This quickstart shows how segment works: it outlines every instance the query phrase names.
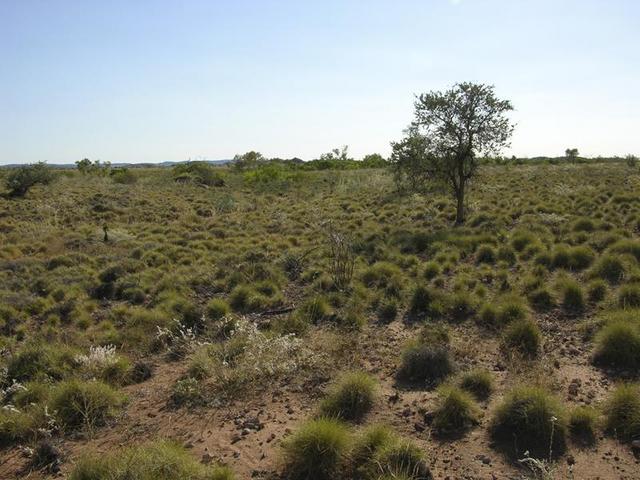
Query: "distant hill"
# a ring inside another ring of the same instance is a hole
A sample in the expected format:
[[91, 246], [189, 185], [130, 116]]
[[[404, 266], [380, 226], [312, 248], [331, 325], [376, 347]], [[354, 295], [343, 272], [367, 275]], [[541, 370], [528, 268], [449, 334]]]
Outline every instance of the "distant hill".
[[[114, 168], [168, 168], [180, 164], [188, 163], [189, 160], [185, 161], [168, 161], [156, 163], [113, 163], [110, 165]], [[219, 160], [192, 160], [195, 161], [202, 162], [214, 165], [218, 165], [221, 166], [231, 162], [231, 159], [221, 159]], [[75, 169], [76, 167], [75, 163], [69, 164], [48, 164], [51, 168], [64, 169]], [[5, 165], [0, 165], [0, 168], [15, 168], [20, 166], [23, 164], [9, 164]]]

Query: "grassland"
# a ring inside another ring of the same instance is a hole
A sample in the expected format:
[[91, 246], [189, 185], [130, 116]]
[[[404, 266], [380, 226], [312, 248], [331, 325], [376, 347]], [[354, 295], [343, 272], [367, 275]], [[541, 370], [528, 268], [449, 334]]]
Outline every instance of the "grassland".
[[[156, 469], [191, 478], [355, 478], [640, 478], [634, 441], [640, 440], [640, 238], [640, 173], [621, 162], [584, 164], [483, 166], [471, 189], [466, 225], [454, 228], [455, 202], [437, 187], [423, 194], [397, 195], [390, 175], [383, 169], [311, 172], [257, 179], [222, 170], [224, 185], [205, 187], [175, 180], [170, 169], [132, 169], [137, 181], [123, 184], [104, 177], [65, 172], [49, 185], [33, 187], [24, 198], [0, 198], [0, 347], [1, 351], [0, 478], [70, 475], [73, 479], [158, 478]], [[120, 448], [123, 454], [106, 458], [95, 455]]]

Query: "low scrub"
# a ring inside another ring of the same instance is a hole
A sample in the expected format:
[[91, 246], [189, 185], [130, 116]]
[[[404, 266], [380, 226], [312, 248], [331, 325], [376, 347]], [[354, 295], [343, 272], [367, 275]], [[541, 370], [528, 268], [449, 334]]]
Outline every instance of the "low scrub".
[[124, 396], [105, 383], [94, 381], [82, 382], [84, 381], [71, 380], [58, 384], [53, 392], [51, 402], [51, 409], [56, 412], [56, 416], [65, 430], [73, 430], [83, 427], [89, 430], [103, 425], [110, 419], [114, 417], [125, 400]]
[[457, 387], [445, 387], [440, 390], [439, 395], [438, 403], [434, 413], [432, 425], [438, 434], [443, 435], [448, 435], [460, 433], [470, 428], [478, 423], [479, 413], [477, 407], [469, 393]]
[[507, 453], [517, 456], [522, 456], [527, 450], [533, 458], [548, 458], [562, 453], [565, 449], [567, 425], [564, 409], [557, 399], [540, 387], [518, 387], [508, 394], [495, 412], [491, 427], [491, 432], [494, 439], [500, 443]]
[[609, 434], [623, 441], [630, 441], [640, 438], [640, 387], [636, 384], [624, 384], [617, 387], [605, 404], [603, 409], [605, 418], [605, 427]]
[[285, 472], [288, 478], [295, 480], [330, 480], [338, 478], [339, 469], [346, 457], [350, 434], [346, 426], [336, 419], [321, 418], [307, 422], [297, 431], [283, 441]]
[[106, 454], [86, 454], [80, 458], [69, 476], [69, 480], [175, 480], [179, 479], [200, 480], [233, 480], [234, 476], [228, 468], [214, 465], [205, 465], [199, 462], [187, 451], [182, 447], [175, 443], [167, 441], [158, 441], [146, 445], [124, 448], [112, 451]]
[[369, 375], [363, 372], [353, 372], [345, 374], [332, 388], [327, 396], [322, 402], [320, 407], [320, 411], [323, 416], [342, 419], [348, 421], [359, 421], [370, 411], [374, 404], [377, 390], [377, 382]]

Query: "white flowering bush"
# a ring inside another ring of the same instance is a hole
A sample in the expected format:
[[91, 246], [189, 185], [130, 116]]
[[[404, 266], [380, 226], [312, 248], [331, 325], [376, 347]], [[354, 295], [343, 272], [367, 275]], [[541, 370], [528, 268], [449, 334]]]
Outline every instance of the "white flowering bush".
[[199, 340], [193, 328], [186, 326], [177, 320], [174, 320], [175, 328], [170, 328], [157, 326], [156, 341], [165, 348], [169, 357], [173, 359], [180, 359], [185, 357], [194, 351], [197, 347], [206, 343]]
[[127, 374], [129, 367], [129, 362], [125, 359], [116, 354], [116, 345], [107, 345], [103, 346], [91, 346], [88, 354], [83, 354], [77, 355], [74, 359], [79, 368], [79, 376], [86, 379], [101, 379], [111, 383], [125, 383]]
[[300, 368], [310, 365], [313, 357], [311, 351], [305, 347], [303, 341], [292, 334], [280, 336], [271, 336], [260, 331], [255, 323], [245, 318], [241, 318], [235, 321], [234, 328], [230, 331], [228, 340], [217, 348], [217, 363], [213, 373], [217, 386], [228, 391], [232, 391], [247, 385], [258, 385], [272, 379], [293, 373]]

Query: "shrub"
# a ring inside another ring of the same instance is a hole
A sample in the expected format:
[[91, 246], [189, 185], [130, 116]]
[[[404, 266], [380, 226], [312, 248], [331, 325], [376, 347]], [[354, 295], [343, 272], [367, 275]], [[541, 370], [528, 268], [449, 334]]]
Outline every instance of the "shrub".
[[581, 285], [574, 280], [567, 278], [558, 283], [561, 294], [563, 308], [567, 313], [574, 314], [579, 314], [585, 309], [585, 300]]
[[110, 175], [114, 183], [120, 184], [131, 185], [136, 183], [138, 178], [133, 172], [126, 168], [117, 168], [111, 170]]
[[205, 404], [205, 397], [201, 385], [196, 378], [188, 377], [177, 381], [173, 387], [170, 399], [172, 405], [176, 407], [186, 406], [191, 407], [200, 406]]
[[481, 263], [493, 264], [496, 260], [496, 253], [492, 246], [488, 245], [481, 245], [478, 249], [476, 253], [476, 263], [480, 264]]
[[369, 478], [375, 474], [374, 471], [377, 470], [377, 466], [373, 465], [373, 459], [380, 450], [396, 443], [398, 439], [394, 432], [385, 425], [374, 424], [368, 427], [357, 436], [352, 447], [350, 455], [350, 460], [352, 472], [352, 476], [359, 479]]
[[20, 197], [24, 196], [32, 186], [39, 184], [46, 185], [50, 183], [54, 178], [51, 168], [47, 166], [45, 162], [39, 162], [34, 164], [24, 165], [11, 170], [5, 180], [6, 188], [8, 189], [11, 196]]
[[591, 270], [591, 276], [605, 280], [611, 284], [616, 284], [620, 282], [625, 273], [625, 267], [622, 261], [619, 257], [608, 254], [601, 256]]
[[377, 382], [370, 376], [363, 372], [352, 372], [344, 375], [333, 387], [328, 395], [322, 402], [320, 406], [320, 411], [322, 415], [329, 417], [350, 421], [359, 421], [370, 411], [373, 406], [375, 399], [377, 387]]
[[47, 377], [51, 377], [59, 380], [71, 369], [74, 363], [74, 356], [68, 349], [39, 344], [32, 344], [24, 347], [11, 356], [7, 364], [6, 378], [22, 382]]
[[519, 320], [508, 326], [503, 336], [503, 344], [506, 349], [517, 351], [526, 357], [533, 358], [537, 356], [539, 347], [541, 342], [541, 333], [537, 324], [532, 320]]
[[605, 281], [597, 279], [590, 282], [587, 287], [587, 292], [589, 301], [596, 303], [601, 301], [605, 298], [607, 291], [607, 285]]
[[430, 280], [431, 280], [440, 274], [441, 270], [439, 263], [434, 261], [430, 261], [425, 264], [424, 271], [423, 275], [425, 279]]
[[640, 328], [629, 321], [620, 319], [611, 322], [604, 326], [597, 336], [595, 341], [596, 347], [594, 357], [594, 362], [600, 365], [624, 369], [634, 370], [640, 367]]
[[429, 318], [439, 318], [443, 315], [445, 308], [445, 298], [444, 293], [436, 289], [419, 285], [415, 289], [412, 296], [409, 307], [409, 311], [413, 316], [423, 315]]
[[400, 379], [408, 382], [435, 385], [439, 383], [453, 372], [454, 366], [448, 350], [446, 346], [425, 342], [418, 341], [411, 344], [403, 351], [402, 355], [401, 364], [398, 373]]
[[332, 309], [325, 297], [321, 296], [317, 296], [307, 300], [300, 306], [300, 314], [302, 315], [312, 323], [316, 323], [329, 318], [332, 314]]
[[539, 312], [547, 311], [555, 307], [555, 299], [548, 289], [541, 287], [531, 292], [528, 296], [529, 302], [533, 309]]
[[283, 441], [285, 464], [285, 471], [289, 478], [296, 480], [330, 480], [338, 477], [338, 469], [345, 456], [349, 441], [349, 434], [347, 429], [339, 420], [322, 418], [316, 420], [308, 421], [299, 430]]
[[616, 388], [604, 406], [605, 423], [605, 427], [608, 432], [614, 436], [624, 441], [630, 441], [640, 437], [640, 387], [635, 384], [622, 384]]
[[443, 435], [461, 432], [469, 428], [478, 423], [478, 413], [477, 408], [469, 394], [464, 390], [454, 387], [444, 387], [439, 393], [438, 405], [435, 410], [432, 425], [439, 434]]
[[474, 370], [464, 374], [460, 381], [460, 388], [472, 394], [479, 400], [486, 400], [492, 392], [493, 388], [493, 379], [491, 373], [486, 370]]
[[398, 296], [402, 289], [402, 273], [399, 267], [393, 263], [385, 262], [377, 262], [366, 270], [362, 275], [362, 282], [368, 287], [382, 289], [389, 295]]
[[52, 395], [51, 406], [64, 428], [71, 430], [84, 427], [90, 430], [95, 427], [103, 425], [114, 416], [124, 402], [124, 397], [108, 385], [97, 381], [85, 382], [74, 380], [58, 383]]
[[176, 443], [168, 441], [157, 441], [146, 445], [123, 448], [104, 454], [88, 454], [83, 455], [72, 470], [69, 480], [174, 480], [178, 479], [201, 480], [233, 480], [233, 476], [229, 468], [212, 465], [204, 465], [191, 456], [188, 451]]
[[174, 166], [172, 170], [173, 179], [177, 182], [190, 182], [202, 185], [218, 187], [224, 186], [225, 182], [220, 172], [215, 170], [216, 168], [204, 162], [188, 162]]
[[403, 440], [381, 448], [375, 457], [374, 461], [383, 475], [375, 478], [406, 478], [414, 480], [431, 480], [433, 478], [421, 448], [409, 441]]
[[586, 443], [594, 443], [596, 436], [596, 425], [598, 418], [598, 414], [596, 410], [590, 407], [584, 406], [578, 406], [571, 411], [569, 418], [569, 431], [574, 438]]
[[30, 441], [38, 437], [39, 429], [46, 426], [47, 419], [42, 410], [34, 408], [21, 410], [5, 408], [0, 408], [0, 447], [12, 446], [19, 442], [26, 441]]
[[613, 253], [622, 254], [628, 254], [633, 256], [636, 260], [640, 262], [640, 242], [636, 240], [627, 239], [623, 239], [618, 241], [611, 246], [609, 250]]
[[496, 319], [499, 325], [507, 325], [513, 322], [527, 318], [528, 312], [526, 305], [524, 305], [520, 299], [507, 297], [500, 302]]
[[632, 284], [628, 285], [625, 285], [621, 287], [618, 293], [618, 306], [621, 308], [633, 308], [640, 307], [640, 285], [636, 284]]
[[469, 292], [458, 292], [450, 297], [447, 302], [447, 311], [452, 320], [457, 321], [463, 321], [474, 315], [477, 309], [477, 301]]
[[392, 299], [388, 299], [381, 303], [378, 309], [378, 317], [381, 323], [387, 324], [393, 321], [397, 317], [398, 311], [398, 305], [397, 301]]
[[499, 443], [510, 453], [518, 457], [528, 450], [533, 458], [547, 458], [552, 455], [559, 455], [565, 450], [566, 422], [564, 410], [558, 400], [553, 397], [544, 389], [537, 387], [518, 387], [509, 393], [495, 412], [490, 429], [493, 437]]
[[209, 301], [206, 306], [206, 310], [208, 318], [215, 321], [219, 320], [230, 313], [230, 307], [228, 303], [224, 300], [219, 298], [214, 298]]

